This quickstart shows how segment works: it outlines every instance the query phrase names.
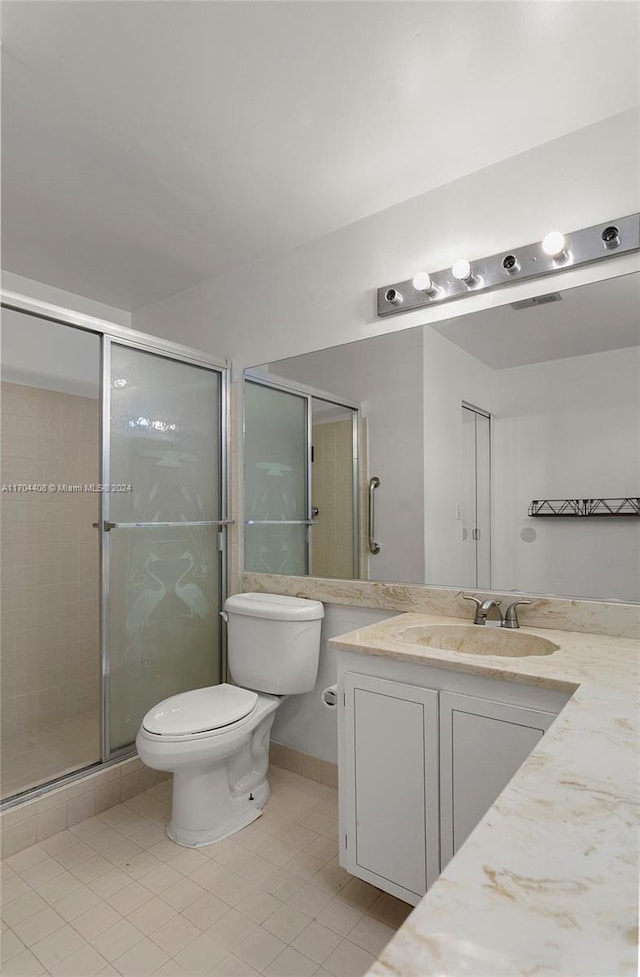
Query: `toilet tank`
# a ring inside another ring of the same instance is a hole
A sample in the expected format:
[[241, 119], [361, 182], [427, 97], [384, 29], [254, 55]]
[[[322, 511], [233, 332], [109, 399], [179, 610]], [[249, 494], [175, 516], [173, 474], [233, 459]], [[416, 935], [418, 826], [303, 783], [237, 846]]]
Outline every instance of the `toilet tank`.
[[270, 594], [245, 593], [229, 596], [224, 606], [228, 622], [228, 662], [231, 675], [235, 683], [249, 689], [280, 695], [308, 692], [314, 688], [318, 669], [321, 627], [324, 610], [322, 603], [313, 600]]

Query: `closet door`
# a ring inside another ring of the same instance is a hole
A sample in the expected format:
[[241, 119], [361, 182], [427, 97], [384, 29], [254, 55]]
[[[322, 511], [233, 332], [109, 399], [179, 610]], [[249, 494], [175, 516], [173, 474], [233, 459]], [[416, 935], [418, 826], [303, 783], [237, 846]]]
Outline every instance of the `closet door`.
[[476, 499], [476, 526], [478, 530], [476, 542], [476, 586], [488, 590], [491, 586], [491, 457], [490, 434], [490, 419], [488, 415], [476, 411], [475, 418]]
[[462, 507], [462, 542], [463, 561], [461, 586], [489, 589], [491, 585], [491, 426], [490, 417], [487, 413], [464, 403], [461, 411], [462, 435], [461, 489]]

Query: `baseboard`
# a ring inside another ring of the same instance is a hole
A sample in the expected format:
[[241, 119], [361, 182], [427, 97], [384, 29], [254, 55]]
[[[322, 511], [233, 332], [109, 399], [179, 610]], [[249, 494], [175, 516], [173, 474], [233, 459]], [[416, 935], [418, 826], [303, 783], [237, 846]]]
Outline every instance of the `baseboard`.
[[[167, 774], [149, 769], [136, 757], [92, 772], [83, 777], [34, 798], [8, 808], [0, 813], [0, 823], [3, 859], [51, 836], [139, 794], [167, 778]], [[338, 765], [273, 742], [270, 745], [270, 761], [273, 765], [296, 773], [309, 779], [334, 788], [338, 785]]]
[[338, 787], [338, 765], [304, 753], [283, 745], [271, 742], [270, 747], [270, 763], [283, 769], [289, 770], [307, 778], [334, 788]]
[[139, 758], [135, 757], [91, 772], [86, 775], [31, 799], [7, 808], [0, 815], [0, 823], [3, 859], [139, 794], [167, 778], [168, 774], [149, 769], [143, 765]]

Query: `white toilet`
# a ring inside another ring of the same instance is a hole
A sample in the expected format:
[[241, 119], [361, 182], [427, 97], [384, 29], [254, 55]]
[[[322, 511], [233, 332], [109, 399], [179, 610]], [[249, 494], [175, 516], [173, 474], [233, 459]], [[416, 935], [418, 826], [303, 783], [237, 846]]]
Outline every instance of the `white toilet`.
[[267, 777], [270, 732], [281, 698], [314, 689], [318, 667], [323, 605], [317, 601], [279, 595], [246, 593], [227, 598], [223, 615], [228, 624], [228, 666], [235, 685], [225, 684], [186, 692], [162, 701], [145, 715], [135, 741], [140, 758], [150, 768], [173, 772], [172, 816], [166, 832], [172, 840], [186, 847], [200, 847], [227, 837], [259, 817], [270, 793]]

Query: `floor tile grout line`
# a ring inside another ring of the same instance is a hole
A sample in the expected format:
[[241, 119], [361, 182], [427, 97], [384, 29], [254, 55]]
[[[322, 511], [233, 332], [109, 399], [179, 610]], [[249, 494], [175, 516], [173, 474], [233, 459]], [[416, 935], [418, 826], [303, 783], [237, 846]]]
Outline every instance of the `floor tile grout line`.
[[[337, 887], [338, 876], [335, 884], [329, 884], [319, 873], [330, 871], [343, 872], [337, 864], [335, 855], [327, 856], [329, 850], [337, 851], [337, 847], [327, 835], [315, 829], [321, 827], [329, 831], [331, 819], [336, 820], [335, 803], [331, 814], [328, 809], [320, 812], [320, 804], [316, 797], [308, 796], [308, 812], [301, 812], [296, 796], [302, 793], [303, 779], [295, 780], [296, 775], [286, 778], [272, 777], [274, 799], [288, 791], [291, 805], [297, 811], [293, 819], [286, 819], [276, 811], [285, 809], [281, 804], [276, 806], [275, 812], [267, 809], [266, 814], [272, 815], [263, 828], [260, 819], [244, 830], [254, 834], [251, 845], [245, 847], [240, 839], [229, 839], [229, 846], [217, 850], [218, 855], [224, 854], [224, 858], [217, 859], [214, 853], [207, 853], [205, 860], [195, 870], [183, 861], [182, 870], [174, 869], [180, 877], [180, 882], [188, 885], [193, 874], [205, 866], [215, 865], [228, 871], [227, 878], [235, 879], [241, 887], [245, 886], [249, 895], [228, 902], [216, 895], [215, 875], [210, 888], [200, 887], [202, 894], [197, 896], [193, 903], [177, 908], [166, 902], [168, 910], [174, 913], [173, 920], [180, 920], [185, 925], [190, 924], [203, 936], [208, 935], [215, 923], [205, 929], [190, 921], [187, 913], [191, 906], [211, 896], [219, 900], [226, 908], [219, 919], [234, 913], [236, 917], [242, 917], [252, 932], [275, 938], [265, 926], [278, 911], [285, 909], [295, 910], [295, 893], [309, 887], [323, 894], [324, 908], [332, 905], [341, 906], [359, 915], [341, 926], [341, 932], [324, 925], [321, 917], [324, 909], [307, 910], [299, 915], [305, 917], [302, 928], [292, 935], [282, 934], [276, 938], [282, 946], [276, 955], [275, 959], [288, 948], [298, 953], [316, 967], [308, 971], [310, 975], [323, 968], [314, 957], [306, 955], [304, 950], [294, 945], [307, 930], [314, 934], [318, 925], [331, 934], [330, 942], [337, 941], [336, 948], [348, 943], [361, 952], [370, 956], [372, 952], [349, 938], [364, 919], [374, 922], [374, 933], [377, 926], [384, 927], [383, 934], [392, 933], [395, 928], [372, 915], [369, 911], [382, 894], [374, 889], [372, 895], [373, 901], [364, 909], [353, 905], [346, 899], [339, 896], [352, 879], [345, 873], [344, 885]], [[149, 857], [149, 849], [153, 849], [154, 844], [149, 844], [146, 848], [135, 843], [132, 839], [136, 832], [152, 832], [151, 837], [160, 838], [156, 844], [160, 845], [164, 840], [162, 831], [156, 833], [159, 829], [157, 818], [162, 808], [154, 803], [159, 799], [146, 791], [139, 799], [120, 803], [110, 816], [108, 811], [91, 819], [92, 827], [82, 827], [82, 823], [73, 831], [66, 829], [76, 839], [63, 849], [48, 850], [46, 844], [38, 850], [38, 858], [33, 863], [33, 854], [14, 863], [29, 875], [29, 867], [50, 859], [60, 864], [60, 873], [45, 882], [32, 885], [18, 872], [14, 872], [12, 877], [21, 879], [29, 891], [38, 894], [38, 890], [62, 875], [66, 878], [70, 876], [83, 888], [92, 892], [91, 883], [98, 885], [100, 878], [117, 871], [128, 876], [127, 881], [121, 884], [114, 894], [130, 887], [133, 894], [147, 888], [149, 895], [138, 908], [142, 909], [154, 899], [162, 900], [163, 890], [157, 891], [152, 887], [145, 886], [145, 876], [151, 876], [157, 869], [161, 871], [171, 868], [171, 862], [180, 857], [184, 852], [176, 854], [169, 849], [160, 849], [152, 854], [156, 865], [144, 871], [145, 866], [144, 857]], [[277, 831], [282, 831], [283, 825], [297, 825], [305, 830], [298, 835], [297, 846], [290, 846], [289, 857], [286, 861], [269, 862], [259, 853], [267, 846], [277, 850], [283, 842]], [[108, 868], [104, 863], [110, 860], [104, 858], [110, 848], [126, 843], [135, 845], [135, 855], [130, 856], [132, 862], [137, 856], [140, 860], [133, 875], [122, 870], [130, 866], [121, 862], [110, 862]], [[131, 921], [135, 936], [134, 948], [144, 943], [153, 946], [173, 960], [183, 952], [170, 946], [171, 954], [153, 939], [163, 930], [162, 924], [149, 932], [140, 929]], [[265, 888], [271, 878], [284, 871], [297, 887], [283, 900]], [[98, 909], [109, 906], [127, 923], [127, 915], [114, 908], [108, 900], [109, 896], [96, 895]], [[95, 948], [93, 940], [87, 940], [74, 925], [75, 918], [65, 922], [83, 941], [82, 946]], [[266, 916], [262, 916], [262, 910], [253, 908], [246, 900], [255, 896], [258, 906], [261, 896], [269, 910]], [[86, 874], [88, 862], [102, 870], [102, 874], [85, 880], [77, 877]], [[272, 866], [264, 877], [252, 878], [250, 868], [252, 861], [263, 872]], [[310, 854], [307, 847], [313, 844], [320, 847], [315, 850], [325, 851], [323, 857]], [[302, 824], [299, 819], [309, 819], [315, 810], [322, 820], [312, 818], [312, 826]], [[108, 831], [109, 844], [103, 848], [100, 843], [100, 835]], [[79, 846], [75, 856], [64, 855], [68, 848]], [[74, 858], [87, 854], [87, 848], [92, 852], [79, 863]], [[225, 954], [235, 952], [223, 944], [219, 944]], [[252, 919], [251, 912], [258, 913], [261, 922]], [[31, 873], [31, 877], [47, 873], [45, 867], [41, 872]], [[145, 808], [146, 799], [153, 803], [153, 808]], [[48, 903], [45, 899], [45, 904], [55, 909], [56, 902]], [[131, 947], [114, 959], [126, 956]], [[288, 870], [287, 865], [298, 870], [299, 874]], [[255, 836], [256, 831], [262, 833], [265, 837]], [[72, 864], [68, 867], [64, 863], [70, 859]], [[99, 827], [99, 821], [104, 822], [104, 827]], [[245, 873], [241, 875], [241, 869], [246, 867]], [[264, 969], [269, 970], [271, 964], [267, 964]], [[269, 898], [276, 900], [269, 905]], [[256, 843], [261, 847], [254, 851]], [[322, 792], [326, 802], [327, 793]], [[143, 873], [137, 874], [141, 866]], [[73, 868], [79, 874], [74, 876]], [[241, 944], [234, 944], [235, 950]], [[305, 863], [305, 857], [311, 860]], [[315, 872], [311, 870], [319, 865]], [[54, 886], [49, 891], [56, 891]], [[128, 915], [135, 913], [135, 908]], [[148, 816], [153, 811], [154, 816]], [[60, 855], [60, 861], [55, 856]]]

